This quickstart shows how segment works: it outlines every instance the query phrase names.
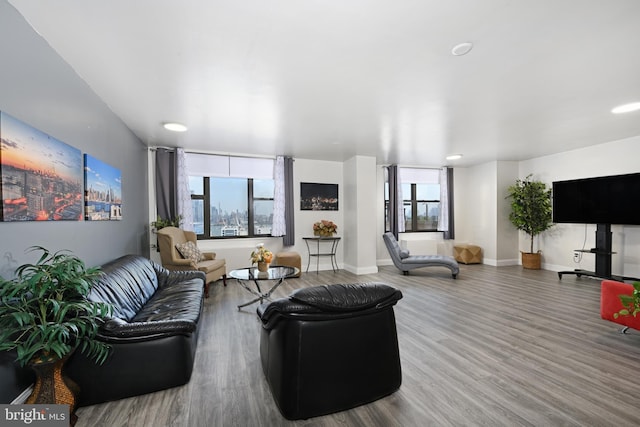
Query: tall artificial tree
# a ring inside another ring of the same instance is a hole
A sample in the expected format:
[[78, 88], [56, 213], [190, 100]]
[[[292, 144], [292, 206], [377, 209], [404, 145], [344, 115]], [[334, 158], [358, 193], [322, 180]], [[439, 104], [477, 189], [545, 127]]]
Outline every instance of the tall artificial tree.
[[534, 253], [533, 249], [534, 243], [534, 237], [553, 226], [552, 217], [552, 210], [551, 195], [552, 191], [544, 182], [531, 180], [531, 174], [525, 178], [516, 180], [516, 183], [508, 188], [508, 194], [507, 198], [511, 198], [511, 210], [509, 218], [513, 225], [519, 230], [523, 231], [530, 236], [530, 253]]

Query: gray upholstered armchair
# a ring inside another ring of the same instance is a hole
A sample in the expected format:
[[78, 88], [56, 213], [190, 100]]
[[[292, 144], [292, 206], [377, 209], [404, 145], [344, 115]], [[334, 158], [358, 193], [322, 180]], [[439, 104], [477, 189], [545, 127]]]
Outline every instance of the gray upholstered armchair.
[[226, 260], [216, 258], [216, 254], [212, 252], [200, 252], [197, 248], [197, 240], [194, 232], [184, 230], [174, 227], [165, 227], [157, 231], [158, 244], [161, 257], [162, 265], [169, 270], [198, 270], [204, 272], [206, 276], [205, 291], [205, 297], [209, 297], [209, 287], [210, 283], [222, 278], [225, 287], [226, 285]]
[[453, 278], [456, 279], [459, 272], [459, 264], [453, 257], [441, 255], [412, 255], [406, 250], [402, 250], [393, 233], [388, 232], [383, 235], [383, 239], [395, 266], [402, 271], [404, 275], [408, 275], [410, 269], [435, 266], [445, 267], [450, 269]]

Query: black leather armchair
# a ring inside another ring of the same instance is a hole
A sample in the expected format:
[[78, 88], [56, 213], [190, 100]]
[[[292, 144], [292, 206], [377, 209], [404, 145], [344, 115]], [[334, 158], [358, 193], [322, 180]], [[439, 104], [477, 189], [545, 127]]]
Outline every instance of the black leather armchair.
[[396, 391], [401, 386], [401, 368], [393, 307], [402, 296], [400, 291], [381, 283], [327, 285], [301, 289], [295, 292], [288, 298], [280, 299], [258, 307], [258, 314], [262, 323], [260, 350], [262, 367], [276, 403], [284, 417], [288, 419], [303, 419], [348, 409], [376, 400]]
[[170, 271], [141, 256], [127, 255], [102, 266], [102, 274], [94, 284], [89, 295], [90, 300], [111, 303], [114, 308], [113, 317], [100, 327], [99, 339], [111, 345], [111, 352], [104, 364], [100, 365], [88, 359], [77, 350], [67, 363], [65, 371], [80, 387], [79, 405], [88, 405], [147, 393], [185, 384], [190, 380], [197, 345], [198, 323], [202, 309], [205, 275], [202, 271]]

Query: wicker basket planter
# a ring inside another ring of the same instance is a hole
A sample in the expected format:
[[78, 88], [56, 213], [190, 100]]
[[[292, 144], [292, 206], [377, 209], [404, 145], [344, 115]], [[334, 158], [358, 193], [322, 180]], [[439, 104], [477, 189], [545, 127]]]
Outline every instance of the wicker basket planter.
[[522, 262], [523, 267], [527, 269], [534, 269], [538, 270], [541, 269], [541, 253], [539, 250], [537, 253], [533, 253], [521, 252], [521, 256]]

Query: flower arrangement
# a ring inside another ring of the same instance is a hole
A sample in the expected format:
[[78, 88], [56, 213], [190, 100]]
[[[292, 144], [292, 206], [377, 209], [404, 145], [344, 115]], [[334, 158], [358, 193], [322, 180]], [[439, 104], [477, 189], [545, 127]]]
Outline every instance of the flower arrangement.
[[256, 263], [264, 262], [265, 263], [270, 264], [273, 258], [273, 253], [269, 250], [265, 248], [263, 243], [261, 243], [256, 246], [256, 250], [252, 251], [251, 256], [252, 265]]
[[313, 224], [314, 235], [329, 237], [336, 233], [338, 228], [336, 224], [331, 221], [327, 220], [322, 220]]

